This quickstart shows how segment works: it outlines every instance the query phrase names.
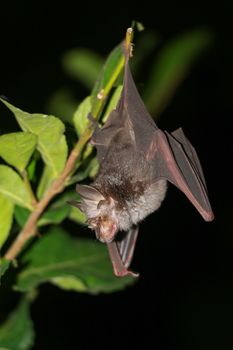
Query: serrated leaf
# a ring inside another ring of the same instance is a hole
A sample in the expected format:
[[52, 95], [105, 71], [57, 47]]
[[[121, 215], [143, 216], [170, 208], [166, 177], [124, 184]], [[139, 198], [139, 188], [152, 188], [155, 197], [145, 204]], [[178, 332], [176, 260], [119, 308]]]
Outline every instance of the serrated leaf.
[[17, 289], [21, 291], [26, 291], [34, 288], [42, 283], [51, 282], [61, 286], [65, 283], [67, 288], [68, 281], [70, 281], [70, 289], [77, 290], [79, 284], [80, 286], [79, 291], [84, 291], [92, 293], [105, 292], [111, 292], [122, 289], [127, 285], [133, 282], [133, 277], [119, 278], [114, 277], [106, 246], [94, 240], [84, 239], [75, 239], [71, 237], [63, 230], [59, 227], [54, 227], [38, 241], [24, 257], [23, 260], [26, 264], [26, 268], [18, 275]]
[[77, 49], [72, 49], [65, 53], [62, 59], [62, 63], [65, 70], [68, 74], [82, 82], [88, 89], [91, 89], [94, 83], [103, 64], [103, 59], [99, 55], [92, 51], [87, 49], [81, 48], [75, 48]]
[[5, 273], [9, 267], [10, 265], [10, 261], [6, 259], [2, 258], [4, 259], [0, 259], [0, 281], [1, 283], [1, 279], [2, 277]]
[[0, 193], [0, 249], [8, 237], [12, 224], [13, 215], [14, 209], [14, 205], [11, 200], [10, 200], [6, 197]]
[[157, 115], [162, 112], [174, 94], [177, 88], [186, 76], [193, 63], [200, 54], [207, 46], [210, 42], [210, 37], [209, 33], [203, 30], [197, 30], [184, 34], [168, 42], [160, 52], [155, 61], [152, 67], [149, 80], [146, 85], [146, 89], [144, 95], [144, 100], [150, 112]]
[[16, 133], [11, 133], [0, 136], [0, 155], [6, 162], [15, 167], [21, 172], [25, 169], [33, 152], [35, 149], [37, 141], [37, 137], [35, 135], [28, 132], [14, 132]]
[[61, 172], [64, 168], [67, 156], [67, 147], [66, 140], [64, 134], [65, 128], [63, 123], [59, 119], [55, 117], [50, 115], [40, 114], [31, 114], [23, 111], [2, 99], [1, 100], [14, 114], [19, 124], [22, 129], [36, 135], [38, 138], [37, 148], [41, 155], [46, 165], [51, 168], [52, 173], [54, 178], [58, 177]]
[[83, 100], [76, 110], [73, 117], [73, 122], [78, 135], [79, 136], [81, 136], [86, 129], [87, 127], [90, 122], [88, 119], [88, 114], [90, 113], [91, 109], [91, 97], [89, 96]]
[[28, 299], [23, 299], [20, 303], [18, 307], [12, 312], [4, 323], [0, 327], [0, 349], [5, 348], [11, 350], [30, 350], [34, 342], [34, 331], [32, 322], [30, 318], [30, 305]]
[[102, 122], [105, 123], [108, 118], [108, 117], [112, 110], [116, 108], [118, 101], [119, 101], [123, 86], [121, 85], [119, 85], [115, 90], [107, 106], [105, 113], [103, 117]]
[[9, 167], [4, 165], [0, 165], [0, 193], [7, 197], [11, 202], [27, 208], [30, 210], [32, 209], [31, 200], [29, 192], [28, 192], [24, 183], [20, 177], [13, 169]]

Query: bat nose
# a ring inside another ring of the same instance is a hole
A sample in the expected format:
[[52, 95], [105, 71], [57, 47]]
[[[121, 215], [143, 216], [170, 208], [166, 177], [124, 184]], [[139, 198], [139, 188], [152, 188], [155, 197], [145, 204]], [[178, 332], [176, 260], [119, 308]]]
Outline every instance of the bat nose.
[[96, 229], [95, 232], [96, 233], [96, 237], [100, 242], [105, 243], [111, 243], [113, 241], [114, 237], [108, 238], [107, 238], [102, 235], [101, 234], [99, 229]]
[[113, 223], [109, 226], [101, 225], [101, 224], [95, 229], [96, 237], [97, 239], [103, 243], [109, 243], [113, 241], [115, 237], [117, 229], [116, 225], [117, 224]]

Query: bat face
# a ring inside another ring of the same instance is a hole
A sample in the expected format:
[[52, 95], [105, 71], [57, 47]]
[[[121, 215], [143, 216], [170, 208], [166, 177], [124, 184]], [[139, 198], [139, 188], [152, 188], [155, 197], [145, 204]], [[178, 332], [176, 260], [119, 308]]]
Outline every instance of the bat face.
[[[91, 186], [83, 185], [77, 185], [76, 189], [81, 196], [81, 202], [76, 205], [86, 214], [88, 221], [88, 226], [93, 230], [95, 230], [96, 236], [101, 242], [108, 243], [113, 241], [118, 231], [127, 231], [134, 225], [136, 225], [151, 213], [158, 209], [165, 196], [167, 185], [166, 180], [160, 180], [155, 183], [145, 187], [144, 191], [138, 194], [134, 193], [134, 195], [125, 197], [121, 194], [118, 198], [119, 192], [115, 193], [115, 199], [106, 195], [106, 197], [97, 190], [94, 186], [95, 184], [97, 186], [98, 180]], [[122, 183], [122, 191], [127, 191], [127, 181]]]
[[[138, 224], [148, 215], [159, 208], [165, 196], [168, 181], [180, 189], [197, 209], [206, 221], [211, 221], [214, 217], [208, 198], [205, 181], [201, 166], [195, 150], [184, 134], [181, 128], [170, 134], [159, 129], [150, 116], [138, 93], [129, 68], [129, 53], [126, 53], [126, 58], [123, 89], [116, 109], [112, 111], [105, 125], [94, 132], [91, 142], [96, 146], [100, 169], [96, 179], [91, 186], [77, 185], [77, 191], [81, 197], [81, 202], [72, 204], [79, 207], [87, 216], [89, 227], [95, 231], [97, 239], [107, 244], [114, 271], [116, 276], [135, 275], [129, 268], [133, 255], [138, 232]], [[125, 231], [124, 235], [119, 239], [118, 231]]]
[[81, 202], [77, 203], [76, 201], [69, 203], [81, 209], [86, 215], [89, 228], [95, 231], [97, 239], [104, 243], [108, 243], [112, 241], [116, 234], [118, 228], [117, 223], [117, 219], [115, 213], [115, 204], [114, 200], [110, 197], [106, 198], [96, 188], [92, 186], [82, 185], [77, 185], [76, 188], [81, 197]]
[[110, 243], [114, 239], [116, 234], [118, 230], [118, 225], [117, 218], [115, 212], [115, 205], [114, 201], [111, 197], [107, 199], [109, 200], [102, 200], [98, 202], [96, 202], [96, 205], [97, 215], [89, 218], [88, 222], [91, 229], [95, 230], [96, 236], [101, 242], [106, 243]]

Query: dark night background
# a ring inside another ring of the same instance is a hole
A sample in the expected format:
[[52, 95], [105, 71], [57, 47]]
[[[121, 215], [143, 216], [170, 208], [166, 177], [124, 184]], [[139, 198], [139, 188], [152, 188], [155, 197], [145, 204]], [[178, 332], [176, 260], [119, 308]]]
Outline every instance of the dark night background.
[[[0, 77], [0, 94], [7, 96], [14, 105], [31, 112], [46, 112], [46, 100], [55, 89], [63, 84], [73, 84], [62, 71], [59, 60], [62, 53], [69, 48], [80, 46], [91, 48], [102, 54], [107, 54], [122, 38], [132, 19], [140, 20], [147, 28], [156, 32], [165, 40], [175, 35], [197, 27], [206, 27], [213, 33], [214, 41], [211, 47], [197, 62], [167, 109], [160, 118], [159, 125], [169, 130], [182, 126], [196, 148], [202, 162], [216, 219], [214, 223], [205, 223], [184, 196], [171, 186], [166, 200], [159, 211], [143, 222], [133, 266], [142, 274], [136, 285], [115, 294], [93, 296], [62, 291], [49, 285], [41, 286], [41, 294], [31, 310], [37, 336], [35, 349], [115, 349], [130, 348], [136, 345], [141, 348], [200, 350], [233, 348], [233, 245], [230, 204], [232, 188], [232, 130], [233, 30], [233, 1], [221, 1], [214, 5], [212, 1], [170, 1], [156, 2], [147, 5], [144, 1], [125, 8], [123, 4], [109, 2], [81, 3], [68, 1], [59, 3], [22, 1], [1, 4], [0, 25], [1, 32]], [[14, 121], [5, 118], [6, 111], [1, 105], [0, 133], [15, 129]], [[85, 96], [86, 91], [77, 85], [77, 96]], [[144, 75], [141, 67], [141, 80]]]

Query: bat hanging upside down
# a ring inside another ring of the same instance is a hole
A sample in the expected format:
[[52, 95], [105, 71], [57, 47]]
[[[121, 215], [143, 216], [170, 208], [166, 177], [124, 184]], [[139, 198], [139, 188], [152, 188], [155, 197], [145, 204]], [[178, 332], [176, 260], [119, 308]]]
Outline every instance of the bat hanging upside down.
[[147, 216], [159, 208], [165, 196], [167, 188], [167, 180], [179, 188], [188, 198], [206, 221], [211, 221], [214, 217], [208, 198], [206, 186], [200, 163], [195, 150], [180, 128], [170, 134], [159, 129], [149, 114], [138, 92], [132, 77], [129, 66], [130, 49], [125, 49], [125, 55], [126, 59], [125, 66], [123, 88], [117, 107], [113, 110], [104, 126], [95, 130], [91, 142], [96, 147], [98, 160], [100, 164], [100, 169], [96, 179], [91, 185], [77, 185], [76, 189], [81, 197], [81, 202], [72, 201], [71, 204], [79, 208], [86, 214], [89, 227], [95, 231], [97, 239], [107, 244], [115, 275], [120, 276], [130, 275], [137, 276], [138, 274], [132, 272], [129, 268], [133, 255], [138, 232], [139, 223]]

